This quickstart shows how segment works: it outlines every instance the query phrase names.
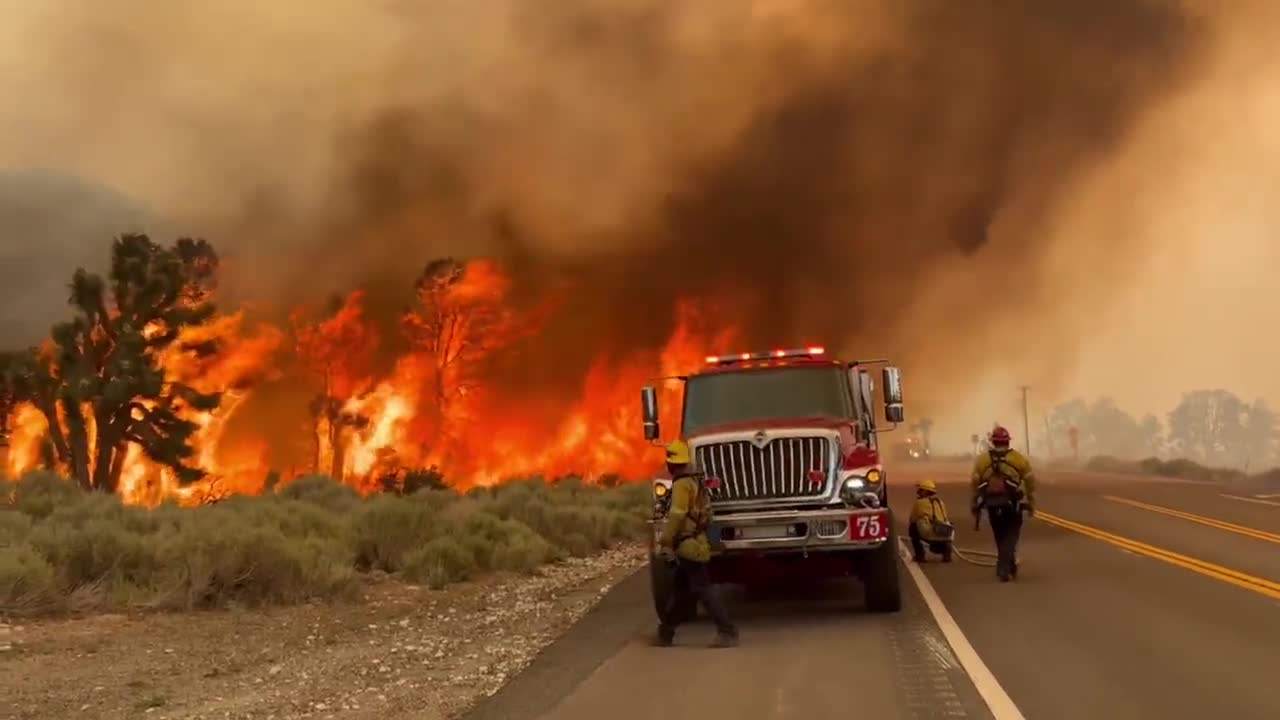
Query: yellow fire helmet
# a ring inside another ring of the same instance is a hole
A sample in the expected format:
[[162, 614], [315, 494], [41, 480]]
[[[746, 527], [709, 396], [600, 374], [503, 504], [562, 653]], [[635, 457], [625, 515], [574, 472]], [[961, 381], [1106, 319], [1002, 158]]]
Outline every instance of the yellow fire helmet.
[[931, 479], [927, 479], [917, 483], [917, 489], [932, 492], [937, 492], [937, 484]]
[[675, 440], [666, 447], [666, 462], [670, 464], [680, 464], [687, 465], [691, 463], [692, 459], [691, 452], [688, 444], [684, 441], [680, 440]]

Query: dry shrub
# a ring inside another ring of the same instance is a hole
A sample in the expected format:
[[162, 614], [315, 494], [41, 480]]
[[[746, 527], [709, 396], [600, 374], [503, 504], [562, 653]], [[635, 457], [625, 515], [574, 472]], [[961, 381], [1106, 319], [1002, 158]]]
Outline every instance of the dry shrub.
[[[1203, 482], [1235, 482], [1251, 477], [1246, 473], [1237, 469], [1208, 467], [1186, 458], [1161, 459], [1152, 457], [1137, 461], [1124, 460], [1106, 456], [1098, 456], [1090, 459], [1085, 465], [1085, 469], [1093, 472], [1138, 474]], [[1252, 477], [1265, 480], [1272, 471]]]
[[458, 539], [450, 536], [440, 536], [407, 553], [406, 559], [405, 576], [411, 581], [424, 583], [435, 589], [441, 588], [451, 583], [468, 579], [476, 570], [475, 556]]
[[439, 587], [492, 571], [528, 572], [567, 555], [585, 555], [620, 541], [639, 537], [647, 509], [647, 485], [602, 488], [571, 479], [552, 484], [536, 479], [460, 494], [447, 490], [422, 490], [405, 496], [382, 494], [364, 498], [342, 484], [325, 477], [305, 477], [262, 496], [233, 497], [213, 505], [187, 509], [169, 504], [150, 509], [123, 505], [116, 496], [82, 492], [68, 481], [50, 473], [33, 473], [2, 487], [7, 502], [0, 504], [0, 613], [22, 614], [115, 607], [186, 609], [347, 598], [357, 589], [361, 572], [373, 570], [404, 574], [410, 580]]
[[441, 534], [436, 516], [446, 501], [434, 492], [422, 492], [406, 496], [385, 494], [374, 496], [362, 504], [353, 517], [353, 533], [356, 562], [361, 569], [376, 569], [388, 572], [397, 572], [403, 569], [407, 554]]
[[0, 607], [15, 614], [32, 614], [52, 611], [59, 607], [60, 596], [54, 567], [32, 546], [26, 544], [6, 545], [0, 551]]

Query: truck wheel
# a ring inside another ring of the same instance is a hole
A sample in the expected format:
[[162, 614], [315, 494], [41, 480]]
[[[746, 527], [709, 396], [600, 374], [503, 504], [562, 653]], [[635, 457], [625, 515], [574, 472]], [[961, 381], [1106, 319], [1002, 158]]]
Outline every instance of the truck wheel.
[[[673, 567], [656, 556], [650, 555], [649, 562], [652, 600], [657, 618], [661, 621], [671, 596], [674, 592], [674, 576]], [[685, 622], [696, 618], [696, 598], [690, 602], [683, 602], [675, 609], [679, 622]]]
[[888, 539], [878, 548], [868, 551], [863, 574], [867, 610], [876, 613], [893, 613], [901, 610], [901, 596], [898, 567], [898, 546], [896, 533], [891, 527]]

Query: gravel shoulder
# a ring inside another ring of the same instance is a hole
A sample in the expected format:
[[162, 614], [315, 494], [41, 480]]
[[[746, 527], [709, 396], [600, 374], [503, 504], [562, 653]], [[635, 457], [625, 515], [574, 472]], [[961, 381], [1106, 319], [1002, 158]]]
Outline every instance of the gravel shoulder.
[[494, 576], [436, 591], [384, 577], [368, 580], [359, 602], [337, 605], [316, 603], [297, 607], [176, 614], [122, 614], [0, 624], [0, 718], [31, 720], [89, 718], [211, 719], [216, 718], [456, 718], [485, 696], [492, 695], [644, 561], [643, 548], [626, 545], [593, 557], [551, 565], [531, 576]]

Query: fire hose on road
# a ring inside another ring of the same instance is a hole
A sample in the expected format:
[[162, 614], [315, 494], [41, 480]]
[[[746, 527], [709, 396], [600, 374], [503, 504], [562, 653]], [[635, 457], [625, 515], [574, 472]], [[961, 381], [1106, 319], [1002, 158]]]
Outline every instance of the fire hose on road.
[[[953, 546], [952, 551], [954, 555], [971, 564], [983, 567], [996, 567], [997, 552]], [[974, 514], [974, 531], [980, 530], [981, 524], [981, 507]], [[1015, 562], [1020, 562], [1021, 556], [1019, 552], [1015, 557]]]
[[963, 560], [977, 566], [986, 567], [996, 567], [997, 552], [978, 550], [967, 548], [953, 547], [953, 554]]

